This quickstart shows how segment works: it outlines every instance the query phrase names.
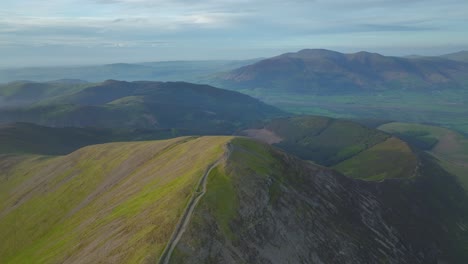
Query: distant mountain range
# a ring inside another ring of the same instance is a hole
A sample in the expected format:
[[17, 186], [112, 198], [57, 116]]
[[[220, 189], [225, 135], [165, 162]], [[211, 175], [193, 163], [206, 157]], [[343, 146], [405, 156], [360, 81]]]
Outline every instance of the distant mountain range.
[[179, 61], [148, 62], [142, 63], [120, 63], [100, 65], [11, 68], [0, 69], [0, 83], [4, 83], [21, 80], [45, 82], [53, 80], [72, 79], [85, 80], [89, 82], [100, 82], [110, 79], [133, 81], [145, 80], [150, 81], [184, 81], [198, 83], [207, 83], [231, 89], [274, 88], [287, 86], [287, 89], [298, 90], [337, 90], [348, 91], [355, 88], [367, 90], [376, 90], [403, 86], [409, 89], [440, 86], [445, 87], [457, 87], [466, 83], [466, 64], [459, 63], [468, 63], [468, 50], [439, 56], [423, 56], [415, 55], [404, 57], [392, 57], [364, 51], [352, 54], [345, 54], [333, 51], [321, 49], [306, 49], [295, 53], [288, 53], [267, 59], [233, 60]]
[[[333, 51], [320, 49], [307, 49], [292, 53], [288, 53], [266, 59], [219, 75], [211, 82], [221, 87], [240, 90], [245, 89], [261, 89], [324, 94], [355, 92], [384, 91], [389, 89], [412, 90], [421, 90], [460, 89], [468, 86], [468, 63], [442, 58], [424, 57], [408, 58], [384, 56], [376, 53], [362, 52], [350, 54], [345, 54]], [[463, 53], [446, 56], [452, 58], [460, 58]]]
[[36, 67], [0, 69], [0, 83], [10, 82], [20, 80], [37, 81], [41, 82], [62, 79], [79, 79], [91, 82], [100, 82], [109, 79], [114, 79], [130, 81], [142, 80], [153, 81], [184, 81], [195, 82], [205, 78], [216, 72], [230, 70], [256, 62], [261, 59], [252, 59], [248, 60], [218, 60], [196, 61], [169, 61], [157, 62], [135, 63], [120, 63], [101, 65], [75, 66]]

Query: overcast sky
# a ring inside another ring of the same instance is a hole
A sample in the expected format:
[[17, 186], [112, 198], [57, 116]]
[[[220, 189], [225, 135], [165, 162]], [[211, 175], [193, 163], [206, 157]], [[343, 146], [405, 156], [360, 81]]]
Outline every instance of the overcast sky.
[[283, 0], [261, 0], [255, 1], [239, 0], [78, 0], [0, 0], [0, 66], [70, 65], [122, 62], [209, 59], [240, 59], [273, 56], [281, 53], [308, 48], [323, 48], [346, 52], [365, 50], [390, 55], [406, 55], [413, 54], [434, 55], [468, 49], [468, 0]]

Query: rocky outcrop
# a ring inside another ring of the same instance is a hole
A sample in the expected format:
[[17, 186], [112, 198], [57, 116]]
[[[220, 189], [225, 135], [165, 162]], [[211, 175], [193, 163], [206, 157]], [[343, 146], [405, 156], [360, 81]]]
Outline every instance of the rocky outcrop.
[[[228, 222], [228, 227], [223, 227], [215, 205], [209, 200], [202, 200], [194, 215], [194, 219], [179, 243], [170, 262], [175, 263], [409, 263], [435, 263], [452, 257], [449, 249], [441, 244], [451, 231], [445, 219], [462, 219], [455, 209], [443, 212], [433, 206], [438, 198], [430, 179], [421, 174], [417, 180], [393, 180], [375, 183], [350, 179], [327, 168], [321, 167], [285, 154], [266, 146], [260, 151], [247, 146], [238, 139], [233, 144], [231, 157], [223, 167], [230, 180], [235, 193], [234, 202], [226, 204], [236, 213]], [[445, 213], [446, 217], [433, 216], [439, 213]], [[429, 193], [434, 194], [431, 199], [426, 198]], [[422, 176], [427, 178], [423, 181], [419, 180]], [[215, 182], [214, 175], [210, 180]]]

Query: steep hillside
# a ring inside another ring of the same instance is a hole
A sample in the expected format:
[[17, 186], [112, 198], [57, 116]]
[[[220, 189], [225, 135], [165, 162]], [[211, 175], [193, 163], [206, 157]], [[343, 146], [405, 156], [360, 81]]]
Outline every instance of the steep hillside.
[[166, 244], [197, 183], [208, 166], [223, 156], [224, 145], [229, 141], [230, 137], [211, 137], [209, 138], [181, 138], [165, 141], [130, 143], [116, 143], [86, 147], [66, 156], [47, 158], [39, 156], [13, 157], [1, 157], [0, 162], [0, 235], [5, 243], [0, 243], [0, 258], [3, 263], [98, 263], [102, 262], [123, 263], [138, 263], [155, 262]]
[[192, 221], [173, 253], [170, 263], [385, 263], [435, 263], [439, 260], [462, 264], [466, 259], [465, 244], [466, 234], [463, 227], [453, 223], [466, 224], [466, 205], [460, 204], [458, 199], [467, 201], [465, 194], [452, 178], [426, 160], [414, 180], [410, 180], [375, 183], [352, 180], [325, 168], [308, 163], [245, 139], [235, 139], [231, 145], [231, 154], [224, 167], [220, 167], [209, 175], [208, 191], [195, 212]]
[[164, 129], [169, 128], [190, 130], [196, 133], [231, 133], [248, 124], [256, 121], [285, 114], [283, 112], [246, 95], [205, 85], [198, 85], [181, 82], [126, 82], [110, 80], [100, 84], [86, 88], [75, 93], [50, 99], [30, 107], [0, 109], [0, 122], [29, 122], [44, 125], [61, 127], [66, 126], [84, 127], [91, 126], [114, 128], [118, 127]]
[[185, 137], [162, 141], [131, 143], [115, 143], [86, 147], [66, 156], [53, 157], [35, 156], [1, 156], [0, 161], [0, 235], [6, 243], [0, 243], [0, 258], [3, 263], [156, 263], [283, 263], [287, 260], [296, 263], [436, 263], [443, 260], [452, 263], [465, 263], [468, 256], [464, 250], [466, 241], [466, 195], [453, 179], [428, 159], [422, 158], [417, 175], [409, 180], [386, 181], [381, 183], [353, 180], [329, 169], [306, 162], [266, 145], [244, 138], [220, 137]]
[[275, 57], [263, 60], [251, 65], [245, 66], [227, 73], [220, 75], [218, 80], [222, 87], [230, 87], [236, 89], [249, 89], [262, 88], [270, 90], [295, 91], [324, 94], [332, 94], [338, 92], [380, 91], [391, 89], [428, 90], [448, 88], [459, 88], [466, 87], [468, 80], [468, 64], [449, 60], [411, 59], [396, 57], [389, 57], [374, 53], [362, 52], [351, 54], [344, 54], [327, 50], [308, 49], [293, 53], [288, 53]]

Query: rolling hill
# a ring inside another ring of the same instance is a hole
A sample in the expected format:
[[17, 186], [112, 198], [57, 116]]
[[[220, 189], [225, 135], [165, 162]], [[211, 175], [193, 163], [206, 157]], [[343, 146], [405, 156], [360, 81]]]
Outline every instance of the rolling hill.
[[256, 121], [286, 114], [284, 112], [241, 93], [224, 90], [205, 85], [198, 85], [181, 82], [129, 82], [109, 80], [105, 82], [84, 88], [74, 93], [44, 99], [31, 106], [15, 107], [4, 108], [0, 109], [0, 123], [17, 122], [26, 122], [49, 126], [60, 127], [72, 126], [77, 127], [128, 128], [163, 129], [189, 130], [195, 133], [232, 133], [238, 129]]
[[392, 122], [379, 126], [379, 129], [395, 135], [426, 151], [435, 157], [446, 170], [457, 176], [459, 180], [468, 192], [468, 139], [467, 137], [456, 132], [445, 128], [434, 126], [420, 124]]
[[405, 142], [380, 131], [350, 121], [317, 116], [295, 116], [297, 117], [280, 118], [274, 119], [255, 128], [244, 130], [242, 134], [276, 146], [303, 159], [311, 161], [324, 166], [330, 166], [344, 174], [353, 178], [374, 181], [378, 181], [386, 179], [405, 178], [414, 176], [417, 165], [417, 156]]
[[[3, 156], [0, 161], [0, 234], [5, 243], [0, 243], [0, 258], [3, 263], [95, 263], [110, 261], [114, 263], [152, 263], [165, 260], [169, 263], [282, 263], [286, 261], [310, 263], [436, 263], [443, 260], [452, 263], [464, 263], [468, 258], [465, 250], [466, 232], [466, 195], [450, 177], [428, 159], [422, 158], [422, 164], [416, 176], [410, 179], [380, 182], [365, 182], [348, 178], [330, 169], [300, 160], [270, 146], [244, 138], [222, 137], [183, 137], [170, 140], [126, 143], [112, 143], [85, 147], [65, 156]], [[186, 223], [182, 229], [178, 223]]]
[[5, 107], [20, 106], [33, 104], [45, 99], [68, 94], [72, 94], [91, 85], [93, 85], [80, 80], [56, 80], [58, 81], [46, 82], [43, 83], [26, 81], [17, 81], [6, 84], [0, 84], [0, 108]]

